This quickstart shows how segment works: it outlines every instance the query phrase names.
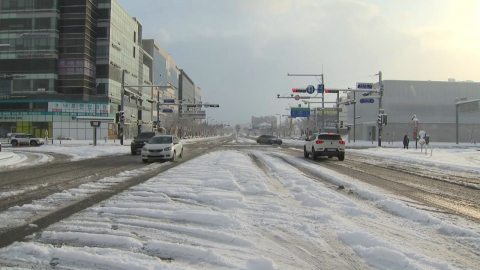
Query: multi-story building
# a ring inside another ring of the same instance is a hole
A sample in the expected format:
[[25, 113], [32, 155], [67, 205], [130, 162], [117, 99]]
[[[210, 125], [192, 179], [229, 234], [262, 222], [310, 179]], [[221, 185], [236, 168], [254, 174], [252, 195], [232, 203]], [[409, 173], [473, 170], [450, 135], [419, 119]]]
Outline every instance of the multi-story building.
[[[121, 94], [122, 70], [125, 70], [125, 83], [129, 85], [147, 85], [153, 83], [151, 67], [144, 63], [144, 52], [142, 48], [142, 25], [137, 19], [132, 17], [114, 0], [51, 0], [17, 1], [0, 1], [0, 76], [0, 111], [0, 137], [8, 132], [27, 132], [43, 138], [46, 129], [50, 138], [67, 137], [75, 139], [88, 139], [94, 136], [88, 123], [75, 121], [72, 117], [86, 115], [115, 116], [122, 99]], [[152, 130], [152, 105], [146, 101], [152, 99], [152, 87], [126, 87], [123, 99], [126, 122], [124, 134], [127, 138], [135, 136], [141, 129]], [[100, 138], [109, 136], [109, 125], [104, 122], [97, 132]], [[138, 126], [138, 119], [150, 124]]]
[[[152, 59], [143, 58], [145, 62], [151, 62], [150, 76], [153, 78], [153, 85], [159, 85], [160, 87], [153, 88], [153, 99], [157, 100], [161, 103], [163, 99], [178, 99], [179, 76], [180, 72], [177, 65], [166, 51], [153, 39], [143, 39], [142, 46], [144, 50]], [[163, 112], [163, 109], [172, 109], [173, 115], [177, 115], [179, 110], [178, 106], [162, 105], [159, 109], [157, 104], [153, 104], [153, 114], [152, 119], [155, 121], [163, 119], [169, 114]]]
[[[446, 81], [423, 81], [383, 80], [384, 94], [382, 100], [382, 107], [388, 116], [387, 125], [382, 128], [382, 140], [386, 141], [397, 140], [402, 140], [404, 135], [408, 135], [412, 141], [418, 135], [413, 134], [414, 127], [413, 114], [419, 119], [418, 131], [423, 130], [430, 136], [430, 141], [443, 142], [452, 142], [456, 140], [456, 100], [465, 97], [469, 100], [480, 99], [480, 84], [470, 81], [460, 82], [452, 80]], [[348, 111], [348, 123], [353, 125], [355, 116], [355, 137], [359, 140], [378, 140], [378, 130], [377, 122], [379, 111], [377, 95], [367, 96], [358, 93], [348, 92], [348, 98], [357, 100], [355, 106], [351, 105], [346, 107]], [[463, 113], [459, 113], [459, 142], [480, 141], [480, 112]], [[361, 99], [369, 99], [373, 98], [374, 103], [361, 102]], [[378, 82], [373, 86], [378, 89]], [[353, 126], [350, 134], [353, 136]]]

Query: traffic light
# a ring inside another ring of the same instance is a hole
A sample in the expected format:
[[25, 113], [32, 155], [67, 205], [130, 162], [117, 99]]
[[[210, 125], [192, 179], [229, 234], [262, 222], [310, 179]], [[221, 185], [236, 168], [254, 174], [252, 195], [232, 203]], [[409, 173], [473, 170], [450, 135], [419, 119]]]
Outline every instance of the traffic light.
[[387, 116], [388, 115], [384, 114], [382, 116], [382, 124], [386, 126], [387, 124]]
[[122, 121], [122, 124], [125, 120], [125, 114], [124, 116], [125, 112], [123, 111], [119, 111], [119, 119], [121, 123]]
[[340, 128], [344, 128], [344, 121], [340, 121]]
[[372, 94], [372, 92], [368, 92], [361, 94], [364, 96], [368, 96]]
[[292, 92], [297, 93], [306, 93], [306, 89], [293, 88], [292, 91]]
[[325, 93], [338, 93], [339, 91], [338, 90], [326, 89], [325, 88]]
[[382, 114], [378, 114], [377, 123], [378, 125], [382, 125]]
[[209, 107], [219, 107], [219, 104], [210, 104]]

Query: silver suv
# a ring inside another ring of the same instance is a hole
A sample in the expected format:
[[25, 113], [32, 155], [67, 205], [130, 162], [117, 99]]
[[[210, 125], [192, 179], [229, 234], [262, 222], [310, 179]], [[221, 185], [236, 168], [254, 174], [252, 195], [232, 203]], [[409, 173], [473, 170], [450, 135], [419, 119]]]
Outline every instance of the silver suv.
[[10, 137], [10, 142], [12, 145], [13, 146], [25, 145], [36, 146], [43, 145], [44, 143], [40, 141], [41, 140], [37, 138], [30, 134], [12, 134], [11, 139]]

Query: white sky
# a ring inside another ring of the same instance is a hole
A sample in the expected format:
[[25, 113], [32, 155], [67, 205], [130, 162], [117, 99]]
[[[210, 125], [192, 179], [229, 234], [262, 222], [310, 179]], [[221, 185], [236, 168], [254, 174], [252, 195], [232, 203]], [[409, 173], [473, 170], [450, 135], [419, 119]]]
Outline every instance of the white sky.
[[[368, 265], [378, 269], [473, 269], [478, 261], [480, 246], [480, 228], [476, 223], [460, 218], [452, 218], [436, 211], [425, 211], [424, 207], [412, 207], [416, 203], [313, 163], [307, 162], [301, 157], [288, 156], [276, 151], [276, 147], [265, 146], [263, 150], [219, 151], [188, 161], [118, 195], [47, 228], [40, 234], [28, 237], [29, 241], [13, 244], [0, 250], [0, 261], [14, 263], [17, 267], [40, 266], [52, 266], [68, 268], [140, 269], [315, 269], [320, 265], [335, 269], [353, 268], [362, 269]], [[126, 172], [56, 194], [29, 204], [13, 207], [0, 214], [0, 228], [19, 224], [69, 204], [131, 177], [164, 165], [158, 162], [138, 170]], [[435, 149], [432, 156], [421, 154], [419, 150], [392, 148], [373, 148], [366, 150], [350, 150], [359, 154], [380, 156], [391, 162], [422, 165], [427, 170], [432, 167], [443, 168], [450, 163], [449, 169], [458, 174], [466, 170], [480, 172], [480, 153], [474, 149]], [[106, 154], [123, 153], [119, 145], [101, 145], [94, 147], [83, 141], [71, 141], [62, 146], [46, 146], [25, 149], [41, 149], [45, 152], [71, 153], [76, 159], [90, 157], [91, 148]], [[329, 182], [325, 183], [315, 181], [297, 169], [302, 168]], [[255, 155], [268, 169], [264, 171], [254, 165], [249, 155]], [[251, 140], [241, 139], [230, 143], [231, 147], [255, 143]], [[343, 193], [336, 190], [337, 185], [344, 185], [347, 189]], [[0, 195], [6, 197], [20, 194], [12, 191]], [[303, 141], [286, 141], [286, 144], [301, 145]], [[0, 156], [4, 157], [9, 153], [7, 148]], [[172, 262], [157, 259], [170, 258]], [[293, 166], [280, 159], [287, 159]], [[369, 142], [357, 142], [363, 146]]]
[[449, 78], [480, 81], [480, 74], [475, 70], [480, 58], [480, 2], [473, 0], [426, 0], [422, 1], [366, 0], [193, 0], [166, 1], [162, 0], [144, 0], [140, 1], [118, 0], [130, 15], [138, 18], [143, 25], [144, 38], [155, 38], [202, 90], [203, 101], [221, 103], [220, 109], [211, 109], [206, 113], [216, 120], [234, 123], [248, 123], [252, 116], [283, 114], [288, 104], [295, 104], [294, 100], [276, 99], [276, 94], [291, 93], [291, 89], [319, 83], [314, 77], [287, 77], [287, 73], [321, 74], [323, 65], [326, 88], [340, 88], [355, 87], [355, 82], [377, 82], [375, 74], [382, 70], [385, 79], [434, 80], [445, 81]]

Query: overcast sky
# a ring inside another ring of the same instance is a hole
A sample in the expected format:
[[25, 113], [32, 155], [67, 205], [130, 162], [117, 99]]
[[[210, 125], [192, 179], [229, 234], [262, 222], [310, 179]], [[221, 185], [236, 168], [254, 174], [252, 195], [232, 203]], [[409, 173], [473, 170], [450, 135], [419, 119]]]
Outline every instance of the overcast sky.
[[[421, 80], [434, 80], [445, 81], [450, 78], [480, 82], [480, 1], [470, 0], [257, 0], [117, 0], [130, 15], [139, 19], [143, 26], [143, 38], [155, 38], [202, 91], [203, 102], [220, 103], [220, 108], [207, 109], [207, 115], [218, 121], [226, 121], [232, 124], [249, 123], [252, 116], [288, 114], [287, 107], [299, 105], [294, 99], [277, 99], [276, 94], [291, 94], [291, 88], [317, 85], [321, 77], [292, 77], [286, 74], [324, 74], [325, 88], [340, 88], [355, 87], [355, 82], [377, 82], [379, 77], [373, 76], [382, 70], [383, 79]], [[335, 98], [330, 94], [327, 101]]]

